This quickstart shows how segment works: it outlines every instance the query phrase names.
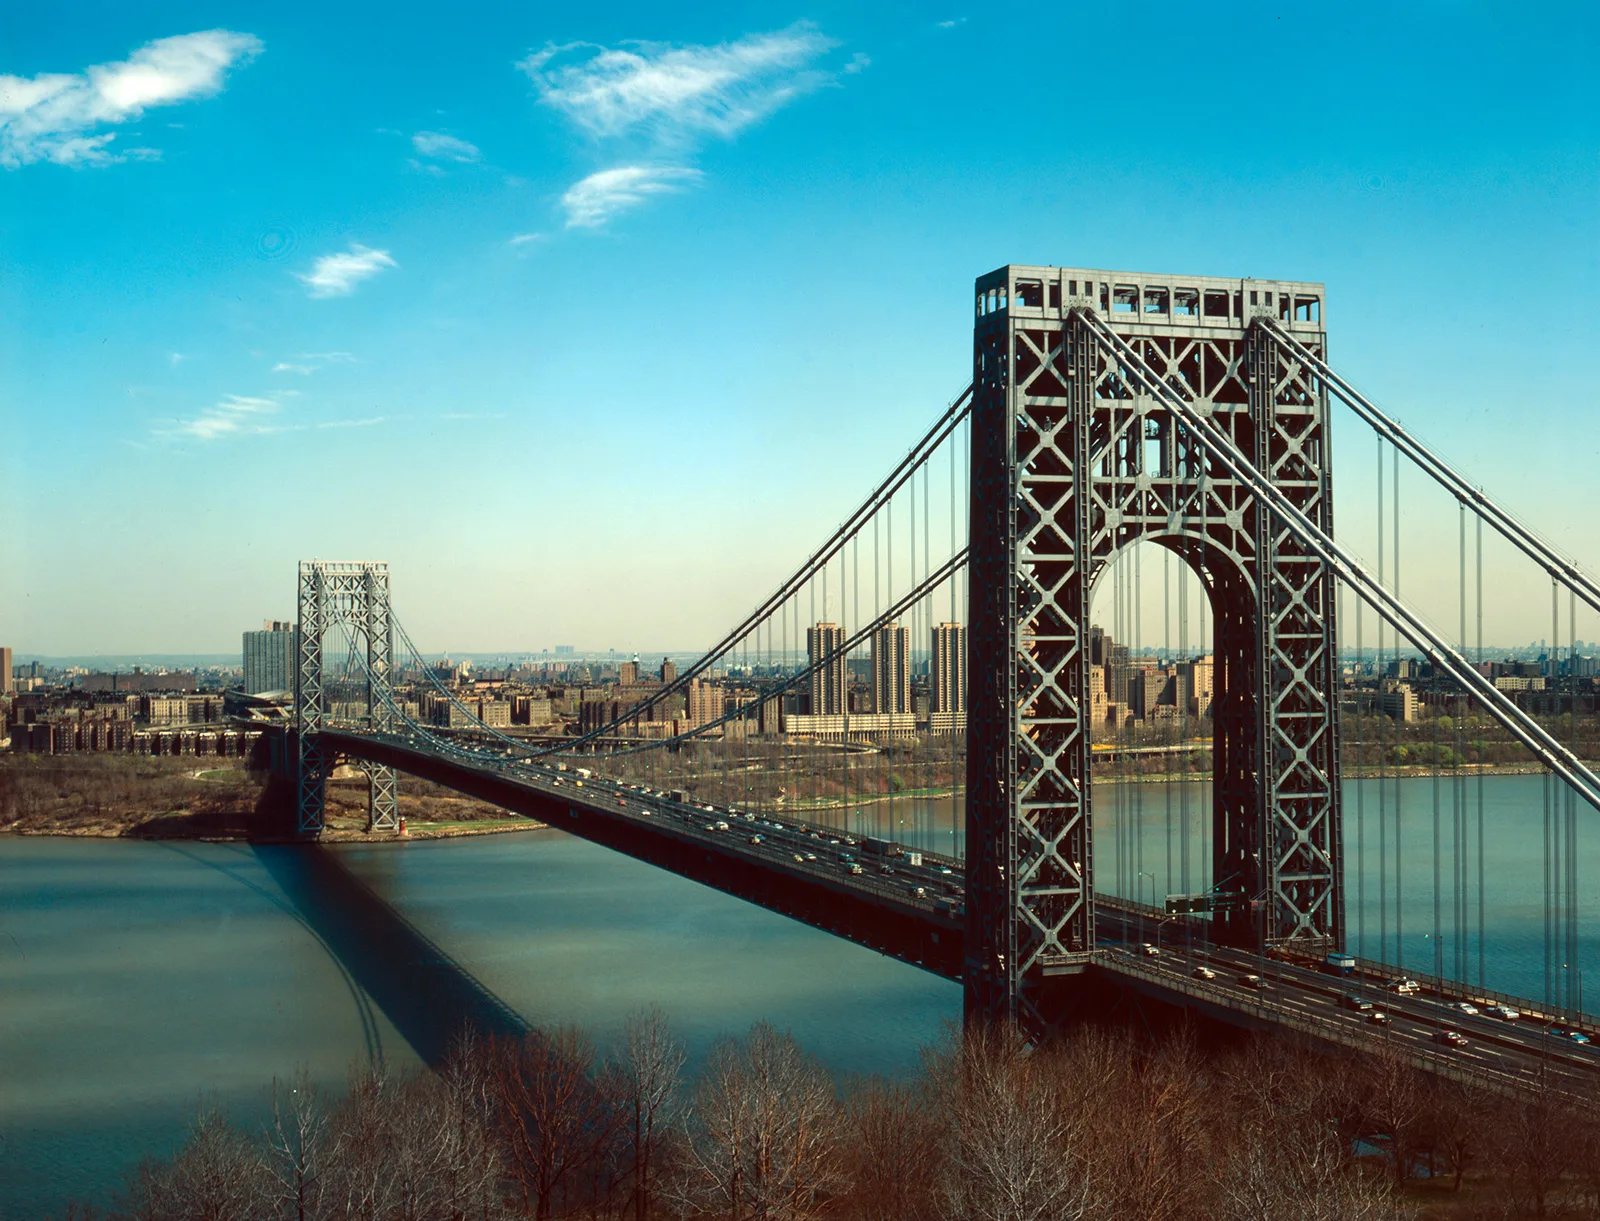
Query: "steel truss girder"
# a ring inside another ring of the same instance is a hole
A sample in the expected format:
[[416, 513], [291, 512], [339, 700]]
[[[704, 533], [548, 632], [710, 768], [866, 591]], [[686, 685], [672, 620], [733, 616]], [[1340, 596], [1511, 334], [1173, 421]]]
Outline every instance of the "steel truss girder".
[[[361, 727], [376, 731], [393, 729], [395, 722], [392, 693], [393, 624], [387, 563], [302, 561], [299, 566], [297, 597], [298, 638], [294, 714], [298, 756], [296, 792], [296, 834], [303, 836], [319, 835], [325, 824], [326, 780], [334, 762], [322, 743], [321, 732], [331, 721], [324, 664], [327, 632], [339, 625], [349, 629], [353, 642], [358, 637], [364, 656], [361, 668], [365, 712], [356, 718]], [[369, 830], [398, 830], [397, 774], [392, 767], [362, 763], [369, 780]]]
[[[1141, 538], [1165, 545], [1197, 570], [1215, 608], [1220, 684], [1217, 718], [1216, 879], [1244, 901], [1222, 919], [1221, 936], [1238, 944], [1336, 944], [1342, 939], [1334, 589], [1327, 565], [1303, 553], [1245, 484], [1219, 467], [1169, 404], [1126, 377], [1122, 362], [1093, 329], [1071, 319], [988, 319], [975, 334], [970, 633], [967, 1013], [1016, 1021], [1034, 1032], [1049, 1027], [1044, 980], [1089, 959], [1094, 949], [1087, 638], [1092, 582], [1117, 553]], [[1147, 326], [1137, 344], [1232, 434], [1248, 440], [1255, 460], [1303, 511], [1331, 528], [1325, 399], [1273, 345], [1242, 329], [1152, 335]]]

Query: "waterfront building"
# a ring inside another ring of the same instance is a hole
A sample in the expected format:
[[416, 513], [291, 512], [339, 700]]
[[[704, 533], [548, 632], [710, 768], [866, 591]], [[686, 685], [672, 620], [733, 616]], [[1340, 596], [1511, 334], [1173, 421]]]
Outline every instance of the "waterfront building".
[[[844, 656], [841, 652], [830, 661], [814, 670], [810, 677], [810, 714], [817, 716], [843, 715], [846, 711], [846, 666]], [[808, 661], [813, 666], [817, 666], [821, 659], [842, 649], [845, 641], [845, 630], [837, 623], [820, 622], [807, 629]]]
[[938, 625], [933, 629], [930, 675], [930, 714], [964, 714], [967, 710], [967, 631], [963, 623], [947, 622]]
[[909, 631], [894, 622], [873, 631], [871, 638], [871, 656], [873, 703], [873, 712], [881, 714], [901, 714], [911, 711], [908, 656], [909, 650]]
[[262, 630], [243, 633], [243, 689], [247, 695], [273, 691], [292, 691], [295, 686], [295, 673], [298, 635], [292, 623], [277, 621], [265, 621]]
[[720, 686], [716, 686], [697, 678], [690, 681], [687, 697], [687, 718], [690, 723], [696, 726], [708, 724], [721, 718], [724, 712], [724, 695]]

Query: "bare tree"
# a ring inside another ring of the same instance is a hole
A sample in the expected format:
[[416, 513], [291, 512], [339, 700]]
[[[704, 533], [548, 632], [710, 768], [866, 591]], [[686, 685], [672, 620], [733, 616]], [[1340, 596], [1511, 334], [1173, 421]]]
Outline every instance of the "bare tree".
[[662, 1011], [654, 1007], [630, 1017], [625, 1027], [617, 1073], [621, 1101], [629, 1119], [626, 1137], [626, 1171], [631, 1180], [632, 1213], [636, 1221], [647, 1221], [659, 1170], [659, 1159], [678, 1119], [680, 1079], [686, 1056], [681, 1041], [674, 1036]]
[[1219, 1221], [1400, 1221], [1412, 1215], [1388, 1182], [1366, 1175], [1350, 1162], [1336, 1135], [1303, 1122], [1284, 1127], [1249, 1125], [1218, 1173], [1219, 1201], [1211, 1215]]
[[484, 1219], [501, 1215], [499, 1186], [503, 1172], [493, 1131], [495, 1115], [495, 1083], [489, 1046], [469, 1028], [458, 1039], [441, 1072], [438, 1084], [443, 1113], [439, 1138], [447, 1147], [437, 1184], [442, 1217], [452, 1220], [474, 1216]]
[[[1164, 1221], [1203, 1213], [1203, 1167], [1209, 1164], [1215, 1119], [1202, 1086], [1202, 1070], [1192, 1040], [1182, 1035], [1152, 1049], [1136, 1047], [1130, 1033], [1092, 1030], [1076, 1034], [1068, 1046], [1055, 1054], [1057, 1090], [1081, 1109], [1076, 1121], [1088, 1131], [1087, 1151], [1097, 1186], [1097, 1211], [1106, 1216], [1142, 1221]], [[1074, 1087], [1082, 1081], [1098, 1082], [1095, 1091]]]
[[393, 1144], [397, 1083], [384, 1064], [358, 1066], [352, 1070], [347, 1094], [330, 1116], [330, 1136], [319, 1187], [319, 1202], [326, 1218], [355, 1221], [388, 1216], [394, 1197], [388, 1157]]
[[249, 1139], [223, 1116], [213, 1103], [203, 1106], [180, 1152], [166, 1165], [147, 1164], [136, 1173], [126, 1212], [138, 1221], [255, 1221], [268, 1215], [261, 1204], [266, 1196], [266, 1169]]
[[1089, 1162], [1084, 1153], [1085, 1132], [1078, 1109], [1062, 1105], [1062, 1100], [1050, 1087], [1053, 1074], [1043, 1071], [1013, 1030], [975, 1029], [964, 1035], [949, 1071], [944, 1103], [950, 1116], [940, 1184], [943, 1215], [951, 1221], [1071, 1221], [1088, 1216], [1093, 1195]]
[[1571, 1166], [1575, 1133], [1569, 1126], [1570, 1117], [1558, 1103], [1556, 1091], [1545, 1085], [1535, 1097], [1513, 1101], [1501, 1107], [1497, 1159], [1517, 1191], [1522, 1192], [1538, 1218], [1546, 1215], [1552, 1193]]
[[1421, 1073], [1387, 1045], [1363, 1060], [1367, 1070], [1362, 1074], [1364, 1111], [1373, 1134], [1387, 1138], [1397, 1184], [1409, 1178], [1414, 1154], [1413, 1139], [1418, 1135], [1429, 1101], [1426, 1085]]
[[[931, 1161], [948, 1138], [940, 1109], [930, 1104], [925, 1091], [875, 1079], [861, 1083], [852, 1091], [846, 1106], [843, 1143], [843, 1176], [850, 1183], [849, 1214], [863, 1221], [922, 1221], [937, 1214], [936, 1178]], [[915, 1156], [906, 1156], [907, 1149], [916, 1151]]]
[[697, 1091], [686, 1164], [674, 1192], [691, 1213], [723, 1215], [734, 1221], [797, 1221], [817, 1215], [839, 1185], [837, 1144], [840, 1128], [840, 1110], [831, 1080], [820, 1066], [800, 1050], [791, 1035], [757, 1023], [743, 1040], [725, 1040], [714, 1047]]
[[497, 1128], [509, 1171], [522, 1196], [525, 1209], [541, 1221], [552, 1216], [557, 1205], [603, 1153], [614, 1128], [615, 1108], [594, 1081], [595, 1052], [589, 1040], [575, 1028], [563, 1027], [549, 1034], [532, 1032], [520, 1040], [495, 1043], [494, 1070]]
[[328, 1119], [307, 1068], [301, 1067], [286, 1088], [275, 1078], [272, 1084], [272, 1121], [265, 1133], [267, 1171], [273, 1186], [272, 1203], [295, 1221], [306, 1221], [317, 1214], [317, 1198], [328, 1131]]

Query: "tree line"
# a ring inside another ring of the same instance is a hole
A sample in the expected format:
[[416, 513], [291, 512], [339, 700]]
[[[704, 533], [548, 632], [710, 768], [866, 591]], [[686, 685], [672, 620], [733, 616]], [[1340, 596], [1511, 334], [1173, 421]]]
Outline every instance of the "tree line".
[[[173, 1157], [138, 1167], [109, 1217], [134, 1221], [496, 1221], [507, 1219], [786, 1221], [1302, 1221], [1387, 1221], [1410, 1218], [1600, 1217], [1600, 1097], [1494, 1097], [1410, 1068], [1395, 1055], [1332, 1055], [1270, 1038], [1209, 1050], [1184, 1033], [1155, 1040], [1092, 1025], [1044, 1047], [1029, 1047], [1008, 1031], [968, 1030], [924, 1051], [920, 1069], [905, 1080], [862, 1079], [842, 1086], [789, 1035], [764, 1024], [716, 1044], [692, 1075], [683, 1045], [657, 1010], [630, 1019], [609, 1055], [569, 1026], [513, 1039], [462, 1038], [438, 1072], [357, 1067], [341, 1095], [327, 1095], [306, 1074], [272, 1085], [270, 1118], [253, 1132], [204, 1107]], [[72, 1208], [76, 1221], [100, 1214]]]

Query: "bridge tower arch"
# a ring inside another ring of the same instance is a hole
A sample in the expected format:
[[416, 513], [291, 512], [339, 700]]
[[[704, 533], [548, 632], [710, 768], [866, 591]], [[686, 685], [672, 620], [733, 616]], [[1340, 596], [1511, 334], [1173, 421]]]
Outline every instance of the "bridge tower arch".
[[1256, 951], [1288, 944], [1319, 951], [1343, 940], [1334, 577], [1160, 401], [1143, 391], [1083, 317], [1092, 314], [1128, 342], [1171, 388], [1223, 428], [1263, 474], [1326, 532], [1332, 533], [1328, 405], [1324, 386], [1256, 319], [1270, 317], [1316, 355], [1326, 355], [1325, 298], [1321, 284], [1139, 274], [1012, 265], [976, 281], [971, 514], [965, 1002], [969, 1019], [1014, 1021], [1034, 1032], [1053, 1026], [1063, 988], [1093, 960], [1095, 942], [1089, 699], [1089, 600], [1096, 575], [1120, 550], [1144, 538], [1171, 548], [1197, 571], [1212, 603], [1218, 678], [1214, 730], [1214, 937]]
[[[294, 711], [294, 727], [297, 745], [296, 832], [303, 837], [319, 835], [325, 824], [326, 782], [335, 761], [321, 734], [334, 721], [376, 731], [394, 729], [395, 716], [386, 688], [392, 676], [393, 631], [388, 564], [371, 562], [301, 561], [297, 584], [298, 633]], [[329, 631], [342, 625], [351, 629], [352, 647], [364, 650], [357, 686], [361, 699], [352, 709], [351, 691], [330, 681], [323, 664]], [[360, 764], [369, 778], [369, 830], [398, 830], [397, 774], [394, 768], [365, 761]]]

